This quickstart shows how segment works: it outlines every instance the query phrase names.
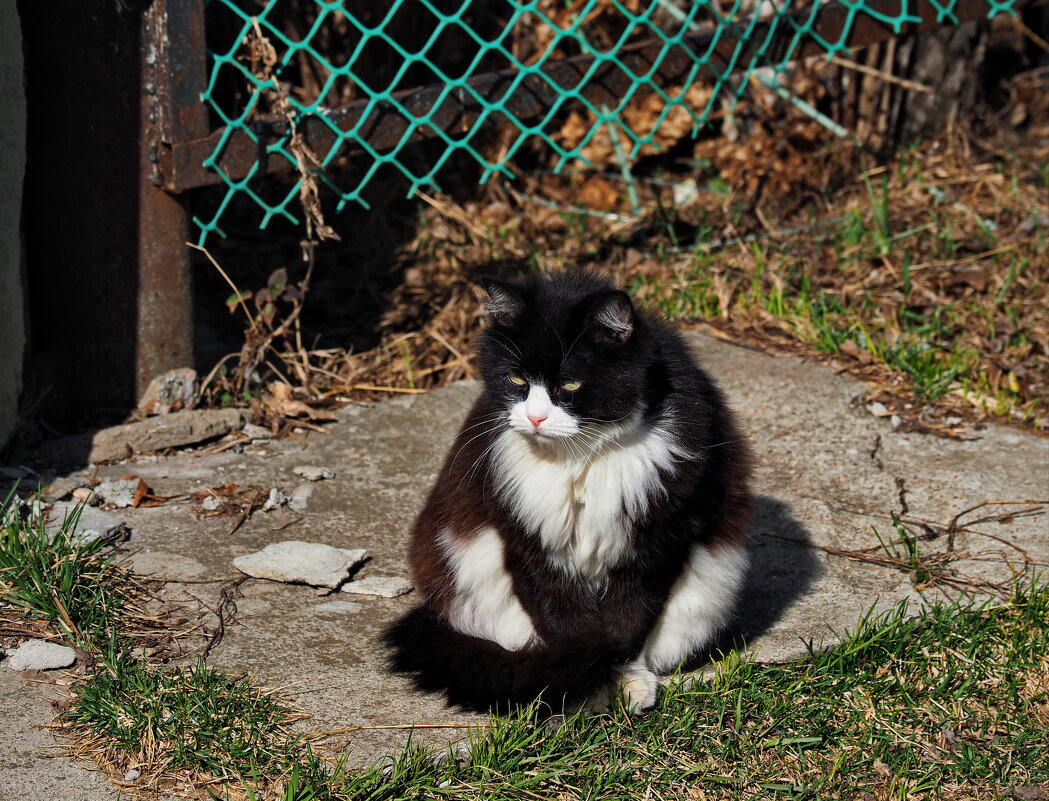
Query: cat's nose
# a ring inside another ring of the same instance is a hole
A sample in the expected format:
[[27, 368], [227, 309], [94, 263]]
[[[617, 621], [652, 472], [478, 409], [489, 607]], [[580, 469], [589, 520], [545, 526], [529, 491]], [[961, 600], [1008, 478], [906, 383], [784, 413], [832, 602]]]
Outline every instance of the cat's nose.
[[547, 419], [546, 415], [541, 416], [531, 415], [527, 415], [528, 419], [532, 424], [534, 428], [538, 429], [540, 425], [543, 421]]

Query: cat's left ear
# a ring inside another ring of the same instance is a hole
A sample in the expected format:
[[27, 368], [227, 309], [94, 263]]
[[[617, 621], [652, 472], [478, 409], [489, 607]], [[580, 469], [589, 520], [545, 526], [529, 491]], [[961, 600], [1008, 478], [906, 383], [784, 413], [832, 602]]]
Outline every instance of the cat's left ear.
[[525, 303], [516, 288], [512, 286], [493, 279], [483, 279], [482, 284], [490, 298], [485, 310], [496, 323], [507, 326], [515, 322], [524, 311]]
[[611, 291], [592, 302], [588, 317], [596, 336], [617, 343], [624, 343], [632, 336], [635, 325], [635, 313], [630, 297], [622, 291]]

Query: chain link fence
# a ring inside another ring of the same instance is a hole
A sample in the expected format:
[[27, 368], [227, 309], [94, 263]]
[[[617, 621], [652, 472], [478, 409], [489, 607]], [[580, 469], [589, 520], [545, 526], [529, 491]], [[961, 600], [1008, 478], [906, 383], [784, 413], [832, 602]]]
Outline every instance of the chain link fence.
[[[208, 7], [211, 69], [205, 100], [222, 131], [204, 165], [219, 175], [226, 191], [210, 216], [196, 219], [203, 245], [237, 195], [249, 198], [261, 211], [260, 228], [279, 216], [299, 225], [300, 210], [324, 185], [337, 197], [339, 210], [349, 203], [368, 204], [367, 187], [390, 169], [408, 184], [408, 192], [440, 189], [441, 176], [462, 156], [479, 164], [482, 183], [497, 175], [513, 179], [515, 161], [525, 154], [543, 153], [556, 173], [573, 164], [588, 164], [587, 147], [599, 136], [609, 139], [623, 165], [660, 148], [659, 131], [666, 126], [690, 129], [694, 137], [715, 115], [726, 116], [754, 80], [778, 93], [790, 92], [782, 79], [791, 62], [802, 57], [846, 55], [857, 42], [913, 30], [1013, 12], [1014, 0], [837, 0], [833, 2], [746, 0], [534, 0], [527, 2], [404, 0], [373, 4], [320, 0], [210, 0]], [[263, 173], [283, 168], [298, 176], [282, 184], [275, 196], [257, 180]], [[241, 154], [240, 168], [230, 169], [224, 161], [232, 150]], [[433, 143], [422, 156], [415, 144], [426, 139]], [[648, 113], [630, 114], [643, 101]]]

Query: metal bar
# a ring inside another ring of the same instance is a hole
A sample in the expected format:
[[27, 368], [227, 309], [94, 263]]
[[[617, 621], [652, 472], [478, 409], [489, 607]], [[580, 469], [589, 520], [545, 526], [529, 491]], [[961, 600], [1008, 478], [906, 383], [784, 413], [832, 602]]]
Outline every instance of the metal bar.
[[[782, 18], [768, 18], [749, 28], [740, 23], [720, 32], [711, 28], [683, 37], [682, 45], [664, 52], [663, 40], [650, 40], [623, 48], [616, 56], [634, 74], [647, 74], [656, 62], [660, 64], [654, 80], [665, 86], [680, 84], [696, 64], [690, 53], [711, 51], [709, 69], [721, 75], [729, 64], [750, 64], [758, 47], [766, 46], [763, 59], [770, 63], [827, 53], [825, 47], [810, 36], [801, 37], [792, 53], [797, 28], [808, 21], [810, 10], [802, 10]], [[628, 74], [613, 63], [599, 68], [584, 86], [579, 86], [596, 59], [586, 55], [549, 63], [542, 68], [543, 75], [530, 75], [510, 92], [518, 71], [508, 70], [478, 75], [467, 82], [473, 93], [489, 102], [500, 102], [520, 121], [534, 120], [563, 98], [563, 89], [577, 89], [595, 107], [603, 103], [614, 104], [635, 84]], [[407, 141], [416, 141], [436, 136], [439, 130], [450, 133], [469, 131], [482, 113], [482, 106], [471, 92], [460, 90], [440, 99], [444, 84], [398, 92], [394, 98], [415, 117], [429, 114], [430, 123], [412, 128]], [[413, 123], [391, 104], [373, 105], [364, 99], [326, 112], [326, 120], [342, 131], [357, 130], [357, 136], [378, 151], [399, 144]], [[201, 165], [218, 148], [226, 131], [219, 130], [200, 140], [175, 142], [166, 153], [162, 168], [167, 188], [175, 191], [222, 181], [219, 175]], [[844, 43], [853, 49], [885, 40], [898, 34], [891, 25], [838, 3], [827, 3], [820, 8], [812, 28], [824, 41], [838, 42], [848, 27]], [[242, 179], [260, 158], [260, 146], [242, 131], [232, 133], [220, 157], [218, 168], [232, 179]], [[325, 155], [339, 138], [324, 122], [309, 116], [299, 128], [312, 150]], [[924, 21], [906, 26], [906, 33], [939, 27], [940, 9], [928, 0], [911, 0], [911, 10]], [[987, 17], [987, 0], [958, 0], [953, 12], [960, 23]], [[865, 8], [886, 15], [898, 15], [905, 0], [869, 0]], [[285, 122], [258, 120], [258, 136], [283, 136]], [[288, 169], [291, 165], [279, 155], [264, 156], [260, 165], [262, 172]], [[490, 114], [487, 121], [498, 122], [502, 115]], [[1030, 0], [1017, 0], [1015, 8], [1030, 4]], [[634, 91], [650, 91], [643, 82]], [[740, 53], [736, 51], [748, 31]]]
[[139, 88], [139, 151], [135, 387], [139, 398], [153, 378], [169, 369], [193, 365], [192, 293], [189, 252], [185, 245], [190, 221], [187, 196], [177, 197], [165, 190], [158, 166], [164, 140], [207, 128], [206, 110], [199, 100], [199, 85], [194, 93], [193, 82], [204, 74], [182, 63], [181, 59], [203, 59], [203, 17], [199, 17], [199, 36], [194, 36], [187, 9], [198, 4], [177, 0], [154, 0], [142, 16], [142, 40]]
[[145, 83], [143, 88], [147, 94], [155, 94], [158, 100], [154, 107], [156, 118], [154, 123], [159, 141], [166, 143], [189, 141], [207, 136], [210, 132], [207, 107], [199, 99], [207, 85], [208, 69], [205, 30], [204, 0], [180, 0], [173, 2], [164, 1], [154, 40], [147, 43], [146, 66], [161, 65], [160, 69], [152, 70], [153, 78]]

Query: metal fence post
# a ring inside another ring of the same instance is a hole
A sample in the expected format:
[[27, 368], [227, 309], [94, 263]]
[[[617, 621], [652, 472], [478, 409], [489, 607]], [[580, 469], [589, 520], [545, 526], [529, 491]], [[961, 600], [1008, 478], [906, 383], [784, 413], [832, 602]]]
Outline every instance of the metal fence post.
[[164, 370], [193, 364], [192, 280], [189, 251], [186, 246], [190, 219], [187, 195], [173, 195], [163, 188], [165, 179], [160, 167], [162, 152], [173, 142], [204, 137], [208, 132], [207, 111], [198, 98], [206, 80], [206, 52], [204, 38], [203, 0], [154, 0], [143, 16], [143, 45], [141, 49], [140, 133], [139, 137], [140, 173], [138, 255], [139, 276], [136, 376], [137, 393], [141, 394], [151, 379]]

